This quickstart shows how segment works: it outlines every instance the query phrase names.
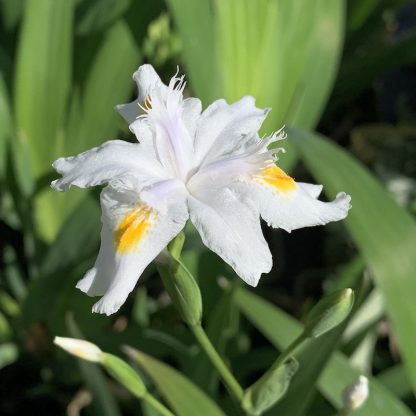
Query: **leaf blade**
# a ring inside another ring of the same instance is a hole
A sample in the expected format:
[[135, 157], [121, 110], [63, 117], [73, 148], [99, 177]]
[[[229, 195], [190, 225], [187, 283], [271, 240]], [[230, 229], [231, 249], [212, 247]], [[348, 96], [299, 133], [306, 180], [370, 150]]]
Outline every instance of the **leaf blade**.
[[[242, 312], [263, 334], [273, 345], [280, 349], [287, 347], [293, 339], [303, 331], [301, 325], [281, 310], [246, 290], [239, 288], [235, 293], [235, 301]], [[343, 389], [357, 379], [359, 372], [350, 366], [347, 359], [343, 354], [336, 352], [326, 366], [324, 371], [318, 381], [318, 387], [327, 399], [339, 410], [342, 406], [341, 394]], [[393, 414], [399, 416], [411, 416], [412, 412], [377, 381], [371, 378], [370, 383], [371, 393], [364, 407], [356, 411], [355, 415], [364, 416], [371, 416], [376, 414], [382, 416], [388, 416]], [[303, 372], [301, 367], [299, 373]]]
[[128, 348], [128, 350], [134, 350], [129, 354], [149, 376], [160, 392], [178, 416], [192, 416], [199, 414], [206, 416], [225, 416], [221, 409], [207, 396], [202, 391], [176, 370], [157, 360], [139, 351]]
[[[291, 137], [306, 164], [314, 175], [324, 186], [329, 195], [334, 196], [338, 191], [343, 190], [351, 195], [353, 207], [345, 222], [364, 258], [373, 271], [375, 280], [384, 297], [387, 312], [392, 321], [407, 370], [414, 389], [416, 392], [416, 356], [413, 349], [416, 344], [416, 333], [408, 330], [416, 321], [416, 309], [414, 305], [414, 296], [416, 292], [414, 247], [416, 247], [416, 224], [412, 217], [392, 199], [379, 182], [363, 167], [342, 149], [320, 136], [300, 130], [291, 130]], [[326, 163], [321, 163], [323, 157]]]

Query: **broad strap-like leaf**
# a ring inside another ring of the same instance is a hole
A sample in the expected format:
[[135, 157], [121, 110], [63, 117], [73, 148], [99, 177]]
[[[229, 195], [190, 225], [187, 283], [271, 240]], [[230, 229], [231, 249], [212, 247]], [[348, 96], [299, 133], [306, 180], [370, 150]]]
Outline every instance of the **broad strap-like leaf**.
[[30, 147], [33, 173], [37, 177], [49, 170], [53, 155], [62, 148], [63, 130], [66, 108], [71, 86], [72, 56], [72, 41], [73, 1], [39, 0], [27, 0], [17, 52], [17, 60], [15, 82], [15, 111], [17, 132]]
[[[259, 331], [278, 349], [282, 349], [288, 346], [302, 331], [301, 325], [294, 319], [284, 312], [261, 298], [241, 288], [236, 290], [234, 300], [242, 312]], [[322, 394], [339, 410], [342, 406], [342, 390], [358, 378], [359, 372], [350, 365], [347, 357], [336, 351], [333, 356], [327, 364], [318, 382], [318, 387]], [[399, 400], [385, 388], [376, 379], [370, 378], [370, 394], [367, 401], [363, 407], [355, 412], [354, 415], [361, 416], [411, 416], [412, 412]], [[302, 366], [298, 372], [302, 375]]]
[[139, 351], [128, 348], [129, 354], [145, 372], [150, 378], [166, 401], [171, 406], [176, 416], [193, 416], [197, 415], [212, 416], [225, 416], [221, 409], [201, 390], [185, 377], [176, 370], [169, 366]]
[[291, 130], [289, 138], [295, 145], [305, 163], [319, 183], [323, 184], [326, 192], [332, 197], [339, 191], [343, 191], [351, 195], [353, 207], [350, 211], [345, 223], [366, 262], [373, 272], [376, 284], [381, 291], [384, 299], [387, 313], [391, 319], [403, 359], [415, 392], [416, 390], [416, 331], [412, 331], [416, 321], [416, 309], [414, 299], [416, 291], [416, 280], [415, 276], [416, 264], [415, 250], [416, 246], [416, 223], [410, 215], [394, 201], [385, 189], [373, 176], [370, 172], [345, 151], [324, 137], [299, 130]]
[[3, 77], [0, 73], [0, 135], [0, 180], [2, 180], [5, 174], [6, 165], [6, 161], [7, 143], [12, 133], [12, 123], [11, 116], [8, 93], [5, 82]]
[[219, 75], [215, 45], [214, 26], [215, 24], [210, 0], [168, 0], [167, 2], [173, 14], [174, 20], [183, 44], [183, 54], [186, 68], [186, 72], [191, 82], [191, 85], [196, 95], [203, 101], [204, 105], [208, 105], [211, 101], [220, 98], [222, 89]]

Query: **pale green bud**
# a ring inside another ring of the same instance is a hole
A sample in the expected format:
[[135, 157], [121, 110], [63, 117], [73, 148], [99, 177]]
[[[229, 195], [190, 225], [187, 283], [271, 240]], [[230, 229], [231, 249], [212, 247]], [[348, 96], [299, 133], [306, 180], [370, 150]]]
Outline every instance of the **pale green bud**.
[[146, 394], [146, 387], [138, 374], [125, 362], [116, 356], [104, 352], [93, 343], [80, 339], [60, 337], [55, 337], [54, 343], [76, 357], [89, 361], [101, 364], [108, 372], [108, 373], [128, 389], [131, 393], [140, 398]]
[[314, 306], [308, 315], [305, 324], [304, 335], [312, 338], [316, 338], [331, 330], [342, 322], [349, 314], [354, 303], [354, 294], [353, 289], [345, 289], [339, 290], [325, 297]]
[[199, 325], [201, 321], [202, 313], [202, 299], [199, 287], [191, 273], [187, 269], [180, 261], [171, 257], [169, 265], [160, 265], [158, 269], [164, 283], [165, 287], [182, 318], [186, 323], [192, 326]]
[[199, 287], [195, 279], [180, 259], [180, 255], [185, 239], [185, 235], [182, 231], [169, 245], [168, 249], [161, 253], [158, 258], [158, 269], [166, 289], [170, 296], [172, 301], [179, 312], [182, 318], [188, 325], [195, 326], [200, 324], [202, 316], [202, 299]]
[[102, 357], [103, 353], [97, 346], [87, 341], [81, 339], [77, 339], [64, 337], [54, 337], [54, 343], [69, 353], [77, 357], [88, 361], [95, 362], [100, 362]]
[[252, 415], [258, 416], [275, 404], [286, 392], [292, 378], [298, 368], [298, 362], [292, 357], [290, 357], [276, 368], [272, 368], [266, 372], [263, 376], [245, 391], [242, 403], [242, 406], [246, 412]]

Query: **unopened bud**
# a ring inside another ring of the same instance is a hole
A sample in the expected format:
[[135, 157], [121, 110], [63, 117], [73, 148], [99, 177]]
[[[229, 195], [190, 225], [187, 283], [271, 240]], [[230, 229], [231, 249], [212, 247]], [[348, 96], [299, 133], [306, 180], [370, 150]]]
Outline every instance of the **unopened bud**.
[[103, 352], [95, 345], [89, 342], [84, 340], [64, 337], [55, 337], [54, 343], [69, 353], [73, 355], [88, 361], [96, 362], [100, 362], [103, 355]]
[[340, 324], [349, 314], [354, 303], [354, 294], [353, 289], [345, 289], [339, 290], [327, 296], [320, 301], [312, 309], [306, 319], [304, 333], [306, 337], [317, 338]]
[[268, 371], [257, 381], [245, 391], [242, 402], [242, 406], [248, 414], [258, 416], [262, 414], [284, 396], [290, 384], [291, 380], [298, 368], [298, 363], [294, 358], [290, 357], [284, 362], [276, 368], [272, 368]]
[[348, 412], [353, 411], [359, 408], [364, 404], [368, 397], [369, 393], [369, 388], [368, 381], [367, 377], [361, 375], [356, 382], [346, 388], [343, 392], [343, 396], [344, 410]]

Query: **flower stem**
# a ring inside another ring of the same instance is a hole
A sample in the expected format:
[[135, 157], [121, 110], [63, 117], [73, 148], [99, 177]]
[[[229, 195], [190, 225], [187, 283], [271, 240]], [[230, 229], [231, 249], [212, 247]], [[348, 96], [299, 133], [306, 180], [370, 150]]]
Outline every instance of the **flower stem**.
[[148, 393], [143, 396], [143, 400], [146, 402], [156, 410], [163, 416], [174, 416], [174, 414], [160, 402], [153, 396], [149, 393]]
[[244, 392], [243, 389], [227, 367], [222, 359], [212, 344], [204, 330], [199, 324], [194, 326], [190, 326], [190, 328], [201, 347], [204, 351], [222, 378], [224, 383], [229, 391], [232, 393], [239, 402], [243, 399]]
[[277, 359], [273, 364], [270, 370], [272, 371], [273, 370], [277, 368], [289, 358], [306, 339], [307, 338], [304, 333], [302, 333], [279, 355]]

